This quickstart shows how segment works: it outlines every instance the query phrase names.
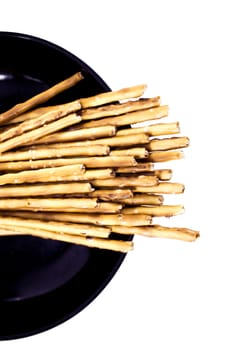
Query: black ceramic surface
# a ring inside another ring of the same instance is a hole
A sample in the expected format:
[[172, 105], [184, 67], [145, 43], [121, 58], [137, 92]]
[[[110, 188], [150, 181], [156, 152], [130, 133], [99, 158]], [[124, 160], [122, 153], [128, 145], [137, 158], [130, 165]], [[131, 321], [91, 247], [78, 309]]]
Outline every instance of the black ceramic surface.
[[[0, 339], [15, 339], [35, 334], [49, 329], [63, 322], [77, 314], [84, 308], [98, 295], [111, 279], [123, 261], [125, 254], [96, 249], [91, 249], [80, 246], [25, 236], [26, 237], [0, 237]], [[78, 71], [82, 71], [85, 79], [72, 88], [49, 101], [49, 104], [69, 102], [79, 97], [90, 96], [102, 92], [110, 90], [103, 80], [88, 66], [78, 58], [61, 47], [42, 39], [19, 33], [0, 32], [0, 113], [17, 103], [22, 101], [66, 78]]]

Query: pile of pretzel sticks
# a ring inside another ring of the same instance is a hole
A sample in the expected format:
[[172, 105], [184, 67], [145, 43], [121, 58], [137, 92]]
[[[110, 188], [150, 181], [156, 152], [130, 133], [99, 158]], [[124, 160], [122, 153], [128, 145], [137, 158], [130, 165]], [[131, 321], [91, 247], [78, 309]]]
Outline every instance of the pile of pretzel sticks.
[[[199, 235], [198, 231], [185, 228], [166, 227], [155, 224], [156, 217], [169, 217], [183, 213], [184, 209], [182, 205], [165, 205], [163, 194], [178, 194], [184, 191], [184, 184], [171, 182], [172, 169], [160, 168], [161, 163], [182, 158], [183, 154], [182, 148], [189, 146], [189, 138], [180, 136], [172, 136], [180, 133], [179, 123], [161, 123], [156, 121], [168, 116], [168, 105], [160, 105], [160, 97], [144, 98], [145, 85], [140, 85], [78, 99], [65, 104], [44, 106], [49, 99], [76, 84], [83, 79], [83, 75], [79, 72], [26, 101], [15, 106], [0, 115], [0, 235], [30, 235], [38, 237], [122, 252], [127, 252], [133, 249], [133, 241], [127, 239], [128, 235], [136, 235], [172, 238], [193, 242]], [[146, 127], [138, 123], [148, 122]]]

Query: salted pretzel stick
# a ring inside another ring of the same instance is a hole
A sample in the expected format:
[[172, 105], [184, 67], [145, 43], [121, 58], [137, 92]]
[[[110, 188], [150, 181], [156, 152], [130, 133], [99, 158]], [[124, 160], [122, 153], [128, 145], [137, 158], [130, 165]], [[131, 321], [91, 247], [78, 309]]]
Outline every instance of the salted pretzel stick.
[[0, 115], [0, 123], [5, 122], [33, 108], [38, 105], [43, 103], [47, 101], [56, 95], [73, 86], [83, 79], [83, 75], [79, 72], [77, 73], [76, 73], [70, 77], [64, 80], [44, 91], [36, 95], [24, 102], [18, 104], [13, 107]]
[[117, 177], [111, 179], [95, 180], [91, 181], [92, 185], [95, 187], [115, 187], [122, 188], [126, 187], [145, 186], [153, 186], [157, 184], [158, 183], [158, 179], [154, 176], [147, 176], [139, 175], [141, 176]]
[[141, 99], [118, 104], [112, 104], [95, 108], [85, 109], [83, 109], [81, 113], [82, 119], [83, 120], [90, 120], [102, 118], [108, 116], [114, 116], [123, 114], [138, 110], [143, 110], [159, 106], [160, 102], [160, 98], [159, 97], [156, 97], [152, 98], [145, 98]]
[[109, 228], [101, 226], [82, 224], [67, 223], [56, 221], [45, 221], [37, 219], [32, 219], [22, 218], [10, 216], [4, 217], [6, 216], [0, 216], [0, 227], [3, 225], [15, 226], [16, 228], [19, 227], [31, 228], [35, 230], [39, 229], [44, 230], [55, 232], [63, 234], [64, 233], [75, 235], [88, 236], [107, 238], [111, 231]]
[[[134, 145], [149, 143], [149, 136], [145, 134], [136, 134], [138, 135], [124, 136], [114, 137], [97, 139], [95, 140], [86, 141], [74, 142], [61, 143], [49, 144], [45, 147], [49, 148], [47, 149], [52, 148], [57, 148], [57, 149], [69, 147], [83, 147], [99, 145], [104, 145], [114, 147], [126, 147]], [[35, 145], [35, 149], [40, 149], [40, 145], [36, 146]]]
[[162, 182], [154, 186], [149, 187], [137, 186], [131, 190], [134, 192], [151, 193], [160, 194], [180, 194], [184, 192], [185, 188], [183, 184], [179, 183], [166, 182]]
[[32, 185], [0, 186], [0, 198], [6, 197], [4, 198], [11, 197], [22, 197], [46, 196], [62, 194], [78, 194], [82, 193], [82, 194], [91, 192], [93, 189], [89, 183], [77, 183], [71, 182], [73, 183], [66, 183], [44, 184], [40, 185], [36, 184]]
[[133, 241], [124, 241], [93, 237], [86, 237], [75, 235], [57, 233], [49, 231], [43, 230], [37, 230], [29, 228], [21, 227], [15, 227], [11, 225], [2, 225], [0, 228], [0, 236], [19, 235], [29, 235], [45, 239], [49, 239], [86, 246], [92, 248], [106, 249], [119, 252], [126, 253], [133, 249]]
[[191, 242], [196, 240], [199, 236], [199, 232], [197, 231], [186, 228], [168, 227], [166, 227], [158, 225], [154, 225], [152, 226], [138, 227], [114, 226], [110, 226], [112, 231], [116, 233], [129, 235], [132, 234], [140, 235], [148, 237], [167, 238], [176, 239], [184, 241], [188, 241]]
[[58, 120], [42, 126], [36, 129], [27, 132], [22, 134], [23, 135], [16, 136], [10, 139], [0, 143], [0, 153], [4, 152], [13, 148], [24, 145], [33, 141], [34, 140], [39, 138], [57, 131], [64, 128], [78, 123], [81, 121], [81, 117], [80, 117], [75, 114], [71, 114], [69, 115], [64, 117]]
[[138, 214], [109, 214], [75, 213], [45, 212], [18, 211], [6, 211], [4, 212], [0, 212], [1, 215], [9, 215], [26, 219], [36, 219], [46, 221], [54, 220], [55, 221], [90, 224], [102, 226], [116, 225], [125, 226], [144, 226], [152, 224], [152, 217], [148, 215]]
[[183, 151], [181, 150], [176, 150], [172, 151], [155, 151], [149, 154], [148, 161], [155, 162], [164, 162], [174, 160], [178, 160], [183, 158], [184, 156]]
[[131, 198], [122, 199], [118, 199], [116, 200], [120, 203], [131, 205], [162, 205], [163, 203], [163, 197], [160, 195], [154, 195], [140, 194], [136, 194]]
[[24, 133], [25, 132], [35, 129], [52, 122], [63, 117], [80, 109], [81, 108], [80, 104], [76, 101], [73, 102], [57, 106], [51, 109], [49, 109], [44, 112], [43, 112], [38, 116], [32, 119], [25, 120], [25, 121], [15, 126], [10, 128], [6, 131], [0, 134], [0, 142], [2, 142], [13, 137], [18, 136]]
[[149, 156], [149, 152], [147, 151], [145, 147], [134, 147], [136, 148], [125, 149], [121, 149], [113, 150], [110, 152], [110, 156], [132, 156], [136, 158], [147, 158]]
[[61, 132], [55, 133], [52, 134], [39, 139], [33, 142], [33, 144], [44, 144], [49, 143], [68, 142], [72, 141], [89, 140], [98, 139], [98, 138], [115, 136], [116, 130], [117, 129], [113, 126], [105, 125], [107, 126], [95, 127], [97, 128], [80, 129]]
[[[79, 158], [75, 157], [69, 158], [47, 159], [32, 160], [31, 155], [35, 158], [35, 153], [38, 159], [41, 153], [27, 151], [27, 153], [23, 155], [17, 154], [18, 160], [23, 159], [30, 159], [25, 161], [13, 161], [15, 153], [8, 152], [0, 156], [0, 171], [9, 171], [11, 172], [16, 171], [20, 171], [30, 169], [36, 169], [54, 167], [76, 164], [84, 164], [88, 168], [96, 168], [115, 167], [136, 166], [137, 163], [134, 157], [126, 156], [122, 156], [116, 157], [112, 156], [94, 157], [83, 157]], [[96, 152], [96, 145], [95, 148], [89, 149], [88, 148], [88, 152]], [[75, 153], [80, 152], [80, 148], [74, 148]], [[73, 152], [73, 149], [69, 150], [69, 148], [64, 152], [68, 153]], [[4, 161], [5, 159], [10, 161], [1, 163], [1, 160]], [[42, 158], [49, 154], [45, 152]], [[107, 146], [105, 146], [105, 151], [109, 150]], [[56, 150], [54, 156], [57, 156], [57, 150]], [[87, 149], [85, 151], [87, 154]]]
[[154, 175], [157, 176], [158, 179], [162, 181], [167, 181], [171, 180], [172, 176], [172, 170], [170, 169], [157, 169], [154, 171]]
[[143, 214], [155, 216], [163, 216], [168, 217], [184, 213], [184, 207], [181, 205], [159, 205], [157, 206], [138, 206], [127, 208], [123, 208], [122, 211], [123, 214]]
[[184, 148], [189, 146], [189, 138], [187, 137], [173, 137], [171, 138], [157, 139], [150, 141], [151, 142], [147, 145], [147, 149], [151, 151], [156, 151], [171, 150], [180, 148]]
[[[136, 163], [138, 164], [134, 166], [122, 167], [117, 168], [116, 171], [118, 173], [134, 173], [149, 172], [154, 170], [154, 164], [152, 163]], [[0, 165], [0, 171], [1, 169], [1, 163]]]
[[94, 209], [98, 204], [96, 198], [68, 198], [70, 199], [62, 198], [33, 198], [20, 198], [14, 199], [12, 198], [0, 199], [0, 206], [1, 210], [23, 210], [24, 207], [26, 211], [27, 210], [45, 210], [49, 209], [54, 211], [59, 210], [65, 210], [66, 208], [71, 209]]
[[[51, 208], [45, 207], [47, 208], [41, 207], [43, 206], [36, 208], [26, 207], [22, 207], [18, 208], [18, 210], [29, 211], [29, 210], [47, 212], [51, 211], [53, 212], [55, 211], [65, 213], [92, 213], [90, 214], [97, 213], [105, 213], [103, 214], [112, 213], [119, 213], [124, 205], [118, 203], [104, 202], [100, 202], [96, 201], [98, 205], [94, 208], [79, 208], [78, 205], [79, 205], [77, 202], [77, 207], [71, 207], [73, 206], [66, 207], [62, 207], [61, 203], [61, 207]], [[76, 200], [83, 199], [83, 200], [88, 198], [69, 198], [75, 201]], [[94, 197], [93, 200], [97, 200]], [[54, 198], [57, 199], [59, 198]]]
[[90, 97], [83, 98], [79, 99], [79, 101], [82, 107], [82, 109], [103, 105], [113, 102], [117, 102], [121, 100], [124, 100], [133, 98], [137, 98], [143, 95], [144, 92], [147, 86], [144, 84], [125, 88], [116, 91], [112, 91], [103, 93]]
[[88, 193], [88, 197], [94, 198], [98, 198], [103, 201], [115, 201], [122, 200], [127, 198], [131, 198], [133, 197], [133, 193], [131, 190], [127, 189], [98, 189], [100, 190], [95, 190], [92, 192]]
[[137, 123], [151, 120], [158, 119], [165, 117], [168, 115], [168, 106], [164, 105], [165, 106], [161, 106], [152, 108], [145, 110], [132, 112], [121, 115], [120, 116], [110, 117], [105, 118], [82, 123], [80, 126], [83, 128], [96, 127], [105, 125], [122, 126], [129, 125]]
[[151, 136], [159, 136], [179, 133], [180, 131], [179, 123], [177, 122], [173, 122], [175, 123], [160, 123], [153, 125], [149, 126], [129, 128], [117, 131], [117, 136], [131, 135], [132, 134], [145, 133]]
[[72, 174], [75, 176], [79, 176], [84, 175], [85, 169], [83, 165], [77, 164], [75, 165], [67, 165], [67, 166], [51, 168], [34, 170], [29, 170], [16, 173], [11, 173], [0, 175], [0, 185], [11, 184], [18, 184], [28, 182], [51, 182], [62, 181], [61, 178], [68, 176]]
[[[28, 150], [23, 151], [7, 152], [0, 155], [0, 162], [16, 161], [25, 160], [31, 160], [51, 158], [69, 157], [76, 156], [80, 156], [107, 155], [109, 152], [109, 147], [105, 145], [95, 145], [95, 147], [75, 147], [57, 148], [42, 148], [36, 149], [32, 148]], [[67, 160], [66, 162], [63, 162], [63, 164], [73, 164], [75, 162]], [[48, 166], [51, 166], [52, 161], [47, 161]], [[57, 164], [62, 164], [58, 162], [53, 162]], [[32, 161], [31, 164], [32, 167]], [[43, 162], [42, 165], [43, 167]]]

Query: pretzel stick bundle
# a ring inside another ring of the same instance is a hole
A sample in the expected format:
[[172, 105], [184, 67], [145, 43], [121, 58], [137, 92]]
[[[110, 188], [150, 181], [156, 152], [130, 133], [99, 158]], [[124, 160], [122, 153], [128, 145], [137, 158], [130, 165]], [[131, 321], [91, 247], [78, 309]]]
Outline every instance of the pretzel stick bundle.
[[[151, 237], [173, 238], [185, 241], [193, 241], [199, 236], [199, 232], [189, 229], [160, 226], [153, 224], [157, 217], [169, 217], [184, 213], [183, 205], [170, 205], [164, 202], [164, 195], [184, 193], [184, 184], [169, 181], [173, 175], [171, 169], [161, 168], [157, 163], [183, 159], [183, 149], [189, 146], [189, 139], [185, 136], [172, 136], [180, 133], [179, 122], [161, 123], [157, 121], [168, 116], [168, 105], [160, 105], [160, 97], [143, 98], [146, 85], [138, 85], [79, 99], [62, 105], [34, 108], [51, 96], [51, 91], [46, 92], [19, 105], [0, 115], [0, 122], [5, 125], [0, 137], [0, 235], [31, 235], [45, 239], [52, 239], [104, 249], [108, 249], [125, 253], [133, 249], [133, 244], [126, 236], [135, 234]], [[65, 83], [52, 88], [52, 94], [57, 93], [63, 88], [73, 84], [83, 78], [79, 73]], [[122, 239], [112, 239], [111, 233], [121, 235]]]

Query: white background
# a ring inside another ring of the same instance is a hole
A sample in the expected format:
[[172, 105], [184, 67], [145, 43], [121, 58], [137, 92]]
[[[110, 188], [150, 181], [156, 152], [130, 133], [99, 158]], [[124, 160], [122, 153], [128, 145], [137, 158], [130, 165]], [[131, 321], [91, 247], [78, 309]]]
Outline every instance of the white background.
[[184, 203], [186, 210], [185, 214], [170, 220], [168, 224], [188, 227], [200, 230], [202, 236], [194, 244], [158, 239], [135, 238], [135, 251], [129, 254], [115, 277], [95, 301], [79, 314], [65, 323], [53, 329], [35, 336], [15, 341], [0, 342], [0, 350], [31, 349], [43, 349], [51, 346], [56, 349], [133, 349], [137, 348], [151, 350], [233, 349], [233, 261], [232, 196], [233, 192], [232, 169], [233, 68], [232, 39], [233, 27], [231, 1], [134, 1], [48, 1], [8, 1], [1, 5], [0, 30], [20, 32], [34, 35], [53, 42], [75, 54], [89, 65], [114, 89], [142, 83], [148, 83], [147, 96], [160, 95], [163, 103], [168, 103], [170, 107], [170, 120], [180, 120], [182, 134], [189, 136], [191, 141], [190, 147], [185, 152], [185, 160], [169, 163], [174, 171], [174, 180], [186, 183], [186, 193], [175, 199], [176, 203]]

